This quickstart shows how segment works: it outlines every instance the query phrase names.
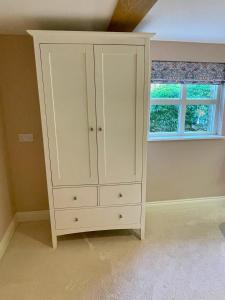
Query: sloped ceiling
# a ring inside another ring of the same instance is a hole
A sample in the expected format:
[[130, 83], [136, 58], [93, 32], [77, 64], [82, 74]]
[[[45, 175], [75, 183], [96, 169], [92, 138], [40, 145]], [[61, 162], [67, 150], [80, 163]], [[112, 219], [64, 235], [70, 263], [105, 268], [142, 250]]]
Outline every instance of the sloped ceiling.
[[[26, 29], [73, 30], [84, 30], [103, 31], [107, 30], [109, 24], [118, 0], [0, 0], [0, 34], [25, 34]], [[134, 31], [151, 32], [156, 33], [154, 39], [159, 40], [182, 41], [216, 43], [225, 43], [225, 0], [159, 0], [152, 8], [137, 27]], [[125, 0], [128, 4], [132, 2], [129, 0]]]
[[135, 30], [143, 32], [152, 32], [156, 33], [154, 39], [158, 40], [181, 41], [217, 43], [225, 43], [225, 0], [159, 0], [148, 13]]
[[72, 30], [96, 30], [103, 31], [107, 29], [109, 23], [117, 2], [117, 0], [0, 0], [0, 34], [25, 34], [27, 29], [39, 29]]

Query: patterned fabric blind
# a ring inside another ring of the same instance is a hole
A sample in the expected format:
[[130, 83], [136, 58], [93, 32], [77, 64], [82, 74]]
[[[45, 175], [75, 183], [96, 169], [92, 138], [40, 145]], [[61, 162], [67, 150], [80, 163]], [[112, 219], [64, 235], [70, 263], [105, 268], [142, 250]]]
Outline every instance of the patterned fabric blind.
[[151, 79], [152, 83], [188, 83], [211, 84], [219, 84], [225, 81], [225, 63], [216, 63], [194, 62], [188, 62], [166, 61], [152, 61], [152, 70]]

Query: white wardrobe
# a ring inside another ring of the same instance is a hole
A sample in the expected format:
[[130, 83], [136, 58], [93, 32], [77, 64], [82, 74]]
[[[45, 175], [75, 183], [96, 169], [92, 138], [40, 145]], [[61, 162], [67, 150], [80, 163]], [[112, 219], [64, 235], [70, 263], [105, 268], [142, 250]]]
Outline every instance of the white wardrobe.
[[149, 34], [124, 33], [77, 32], [51, 31], [29, 31], [34, 40], [42, 125], [50, 211], [53, 247], [57, 247], [57, 236], [72, 233], [90, 231], [116, 229], [136, 229], [142, 239], [144, 237], [145, 209], [146, 171], [146, 142], [148, 123], [148, 109], [150, 66]]

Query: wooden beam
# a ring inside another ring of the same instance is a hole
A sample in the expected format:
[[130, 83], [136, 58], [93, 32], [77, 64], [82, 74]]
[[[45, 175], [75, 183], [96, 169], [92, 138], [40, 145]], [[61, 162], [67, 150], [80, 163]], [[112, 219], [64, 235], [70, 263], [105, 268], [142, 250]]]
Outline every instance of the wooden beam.
[[108, 31], [125, 32], [129, 32], [133, 31], [147, 13], [153, 6], [157, 1], [158, 0], [118, 0], [118, 2], [116, 6], [112, 17], [110, 23], [108, 27]]

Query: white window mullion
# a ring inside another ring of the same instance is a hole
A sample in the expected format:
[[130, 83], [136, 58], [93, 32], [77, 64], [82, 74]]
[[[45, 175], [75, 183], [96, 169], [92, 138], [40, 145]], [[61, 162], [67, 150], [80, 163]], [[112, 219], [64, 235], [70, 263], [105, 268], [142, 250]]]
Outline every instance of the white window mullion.
[[[178, 128], [177, 132], [159, 132], [151, 133], [152, 136], [157, 137], [161, 136], [165, 138], [167, 137], [176, 136], [178, 139], [183, 137], [198, 136], [221, 135], [223, 126], [223, 118], [225, 107], [225, 89], [224, 84], [218, 86], [217, 93], [215, 96], [215, 99], [205, 99], [207, 98], [201, 99], [187, 99], [187, 85], [182, 83], [181, 88], [181, 99], [168, 99], [170, 98], [155, 99], [151, 101], [151, 105], [175, 105], [179, 107], [178, 120]], [[200, 105], [205, 105], [209, 107], [209, 117], [210, 119], [208, 125], [207, 131], [201, 130], [199, 129], [196, 131], [185, 132], [185, 120], [187, 108], [187, 105], [199, 106]]]
[[[210, 108], [209, 112], [210, 117], [209, 124], [208, 132], [211, 134], [216, 134], [217, 130], [216, 126], [217, 122], [217, 114], [216, 116], [217, 110], [217, 105], [212, 105]], [[212, 111], [210, 111], [211, 110], [212, 108]]]
[[217, 99], [211, 100], [206, 99], [208, 100], [200, 99], [202, 100], [195, 99], [197, 100], [187, 100], [188, 104], [191, 105], [206, 105], [215, 104], [217, 103]]
[[151, 101], [151, 105], [178, 105], [180, 104], [180, 100], [165, 99], [161, 100], [157, 99], [155, 99]]
[[179, 126], [178, 133], [179, 135], [183, 135], [185, 130], [185, 123], [186, 107], [186, 86], [184, 83], [182, 86], [182, 96], [180, 108], [179, 122]]
[[222, 122], [223, 121], [224, 105], [224, 85], [220, 85], [218, 88], [216, 106], [215, 104], [214, 118], [212, 132], [214, 134], [221, 134], [223, 125]]

